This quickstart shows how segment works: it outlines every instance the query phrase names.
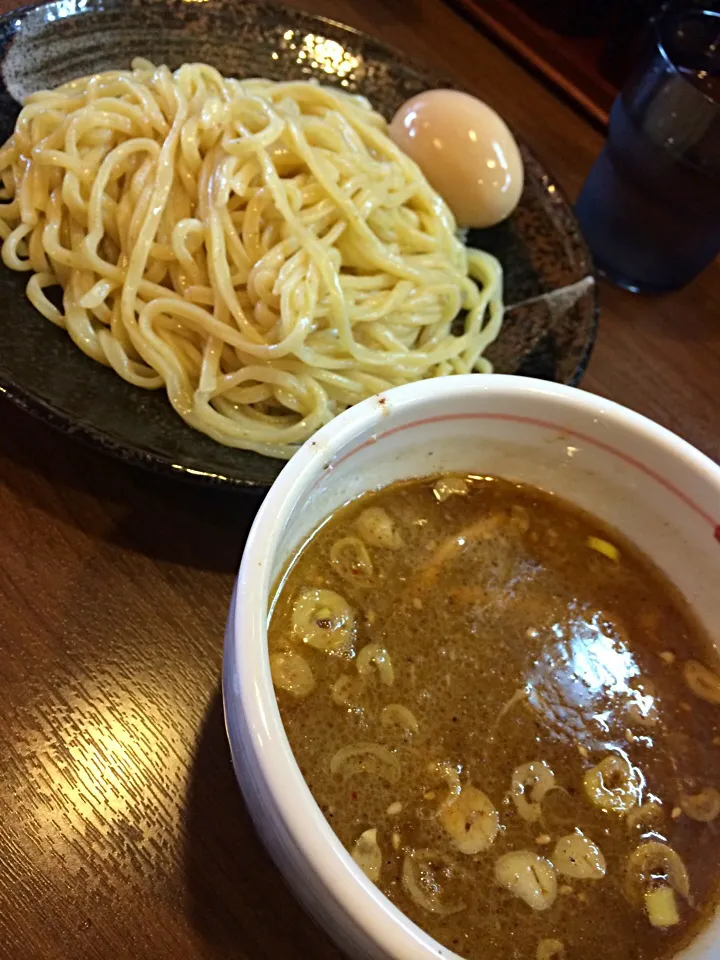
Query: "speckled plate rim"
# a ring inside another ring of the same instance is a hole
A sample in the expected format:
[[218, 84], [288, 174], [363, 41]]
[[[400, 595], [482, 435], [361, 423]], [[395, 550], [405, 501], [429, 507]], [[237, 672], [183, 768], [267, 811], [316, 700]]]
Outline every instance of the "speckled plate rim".
[[[170, 476], [195, 485], [199, 484], [264, 495], [272, 483], [260, 483], [256, 480], [193, 468], [183, 463], [173, 463], [172, 459], [154, 449], [141, 447], [136, 441], [130, 442], [111, 431], [99, 429], [66, 413], [31, 390], [6, 379], [0, 368], [0, 395], [28, 414], [44, 422], [54, 429], [118, 460], [158, 475]], [[599, 300], [596, 270], [587, 244], [574, 217], [571, 204], [563, 188], [551, 179], [545, 167], [520, 135], [513, 130], [522, 150], [536, 166], [544, 171], [543, 182], [546, 196], [563, 219], [565, 228], [573, 233], [584, 261], [586, 274], [594, 279], [592, 293], [593, 303], [588, 334], [584, 350], [568, 385], [577, 386], [586, 371], [596, 342], [599, 322]], [[301, 8], [290, 8], [280, 3], [266, 1], [267, 5], [276, 8], [279, 17], [289, 12], [352, 35], [397, 59], [404, 69], [454, 88], [459, 86], [445, 72], [408, 59], [406, 53], [364, 31], [342, 22]], [[57, 0], [42, 0], [38, 3], [24, 5], [0, 16], [0, 32], [16, 20], [15, 29], [20, 32], [24, 18], [38, 9], [51, 6]], [[121, 6], [123, 0], [108, 0], [107, 7]], [[81, 16], [90, 11], [79, 8], [70, 16]]]

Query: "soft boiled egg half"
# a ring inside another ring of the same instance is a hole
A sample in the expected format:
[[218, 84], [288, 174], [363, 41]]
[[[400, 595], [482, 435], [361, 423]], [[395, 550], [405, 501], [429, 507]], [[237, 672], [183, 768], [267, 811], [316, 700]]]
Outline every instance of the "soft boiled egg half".
[[430, 184], [444, 199], [452, 211], [460, 227], [488, 227], [506, 219], [517, 205], [523, 189], [523, 163], [517, 143], [504, 121], [492, 108], [469, 94], [447, 89], [425, 91], [408, 101], [396, 112], [388, 131], [395, 144], [416, 162]]

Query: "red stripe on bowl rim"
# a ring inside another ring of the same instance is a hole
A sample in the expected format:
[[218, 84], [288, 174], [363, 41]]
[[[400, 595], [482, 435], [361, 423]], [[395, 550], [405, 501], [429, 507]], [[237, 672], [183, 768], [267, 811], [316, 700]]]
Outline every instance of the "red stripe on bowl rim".
[[[479, 413], [470, 413], [439, 415], [416, 420], [387, 430], [355, 447], [338, 459], [332, 466], [337, 467], [364, 449], [392, 436], [417, 427], [446, 422], [474, 420], [492, 420], [518, 423], [548, 429], [561, 435], [578, 439], [618, 458], [652, 479], [684, 503], [704, 521], [712, 527], [714, 536], [720, 543], [720, 523], [716, 522], [712, 517], [689, 496], [661, 475], [638, 459], [615, 448], [609, 444], [581, 432], [550, 421], [512, 414]], [[313, 489], [320, 483], [321, 477], [313, 485]]]

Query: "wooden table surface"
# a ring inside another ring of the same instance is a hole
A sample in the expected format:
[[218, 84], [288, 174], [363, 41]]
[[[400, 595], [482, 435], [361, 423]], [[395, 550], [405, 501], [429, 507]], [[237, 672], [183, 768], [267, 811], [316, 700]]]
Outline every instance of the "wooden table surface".
[[[58, 958], [243, 958], [275, 960], [337, 957], [337, 951], [295, 904], [254, 833], [234, 779], [224, 732], [219, 683], [224, 623], [234, 575], [256, 502], [172, 484], [112, 462], [31, 420], [4, 402], [0, 403], [0, 819], [0, 958], [11, 960]], [[603, 285], [600, 336], [583, 386], [632, 407], [673, 429], [714, 458], [720, 458], [717, 397], [720, 384], [720, 267], [717, 262], [687, 290], [659, 299], [642, 299]], [[496, 107], [522, 134], [573, 198], [601, 146], [601, 135], [439, 0], [301, 0], [302, 6], [372, 32], [422, 61], [437, 65]]]

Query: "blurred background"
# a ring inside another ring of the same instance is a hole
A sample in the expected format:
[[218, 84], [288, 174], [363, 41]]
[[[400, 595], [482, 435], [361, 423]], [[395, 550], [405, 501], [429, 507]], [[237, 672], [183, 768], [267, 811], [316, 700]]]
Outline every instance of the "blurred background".
[[479, 23], [509, 50], [519, 55], [538, 72], [551, 81], [578, 105], [597, 125], [606, 125], [614, 98], [631, 72], [641, 50], [648, 22], [663, 11], [698, 8], [720, 10], [720, 0], [454, 0], [455, 5]]

